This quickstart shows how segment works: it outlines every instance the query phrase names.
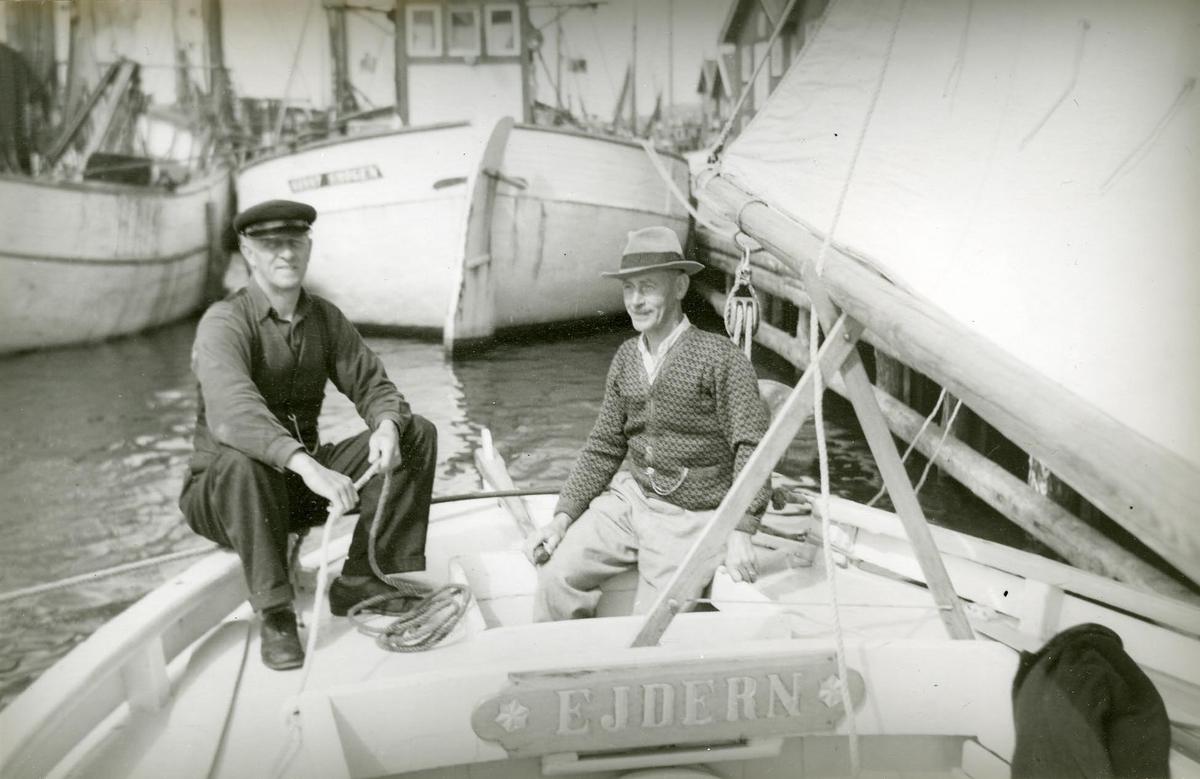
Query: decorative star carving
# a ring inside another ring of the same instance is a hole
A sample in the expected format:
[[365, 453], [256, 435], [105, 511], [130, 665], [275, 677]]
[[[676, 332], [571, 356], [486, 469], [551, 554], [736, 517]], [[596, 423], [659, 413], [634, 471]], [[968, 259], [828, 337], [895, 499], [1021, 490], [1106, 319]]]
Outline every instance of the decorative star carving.
[[511, 699], [500, 706], [500, 711], [495, 721], [509, 733], [526, 727], [530, 709], [515, 699]]
[[819, 699], [830, 709], [842, 706], [841, 705], [840, 679], [835, 675], [831, 675], [822, 681], [818, 694]]

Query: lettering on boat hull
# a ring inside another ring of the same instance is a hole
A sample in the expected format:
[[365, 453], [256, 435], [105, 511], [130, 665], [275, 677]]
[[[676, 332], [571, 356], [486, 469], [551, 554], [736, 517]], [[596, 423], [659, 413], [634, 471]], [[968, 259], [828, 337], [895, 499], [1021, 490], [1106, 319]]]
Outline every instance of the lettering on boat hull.
[[382, 178], [382, 174], [378, 167], [372, 164], [353, 168], [311, 175], [288, 180], [289, 188], [295, 193], [330, 186], [359, 183]]
[[[474, 731], [482, 739], [498, 742], [514, 757], [564, 752], [594, 752], [663, 745], [739, 740], [754, 737], [797, 735], [831, 730], [844, 714], [833, 652], [758, 658], [743, 664], [735, 660], [701, 660], [664, 664], [513, 674], [501, 693], [479, 702], [471, 718]], [[848, 681], [854, 707], [866, 696], [862, 675], [851, 669]]]

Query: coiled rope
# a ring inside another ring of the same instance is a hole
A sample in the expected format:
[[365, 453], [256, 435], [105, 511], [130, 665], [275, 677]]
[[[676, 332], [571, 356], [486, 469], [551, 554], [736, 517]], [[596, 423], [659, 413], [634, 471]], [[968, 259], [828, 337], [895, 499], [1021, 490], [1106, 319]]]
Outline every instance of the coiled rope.
[[[397, 596], [390, 593], [368, 599], [354, 606], [348, 613], [360, 632], [376, 634], [378, 645], [391, 651], [422, 651], [433, 647], [450, 634], [460, 621], [470, 601], [470, 590], [463, 585], [451, 584], [432, 592], [425, 588], [416, 594], [417, 586], [381, 572], [375, 558], [375, 541], [389, 490], [391, 470], [384, 472], [384, 479], [368, 539], [369, 562], [375, 575], [393, 587], [401, 597], [414, 599], [413, 609], [384, 629], [367, 628], [354, 619], [358, 613], [379, 601], [392, 599]], [[303, 734], [300, 719], [300, 697], [304, 692], [313, 665], [328, 577], [329, 559], [328, 550], [332, 526], [345, 512], [331, 510], [323, 527], [318, 576], [313, 608], [313, 623], [309, 633], [301, 677], [295, 694], [287, 703], [284, 709], [289, 737], [275, 762], [272, 776], [282, 777], [299, 752], [303, 741]], [[381, 468], [376, 461], [353, 486], [359, 491]], [[454, 606], [446, 616], [440, 616], [448, 605]], [[462, 598], [458, 601], [446, 602], [449, 596]], [[384, 635], [397, 637], [384, 640]]]
[[724, 310], [724, 320], [726, 331], [735, 344], [742, 348], [747, 358], [751, 357], [753, 338], [759, 328], [760, 320], [760, 306], [757, 294], [751, 284], [752, 272], [750, 262], [751, 250], [749, 246], [738, 241], [739, 232], [734, 238], [734, 243], [742, 248], [742, 258], [736, 271], [733, 285], [727, 295]]
[[[360, 602], [350, 609], [347, 616], [361, 634], [375, 636], [377, 645], [391, 652], [416, 652], [431, 649], [451, 634], [464, 617], [472, 597], [470, 589], [464, 584], [450, 583], [433, 590], [395, 575], [386, 574], [379, 568], [376, 557], [376, 539], [384, 509], [384, 497], [389, 494], [391, 474], [388, 470], [384, 475], [381, 495], [377, 505], [368, 539], [368, 557], [371, 568], [375, 575], [394, 589], [396, 593], [385, 593]], [[374, 605], [398, 598], [412, 602], [411, 608], [381, 628], [369, 623], [370, 617], [359, 616]]]

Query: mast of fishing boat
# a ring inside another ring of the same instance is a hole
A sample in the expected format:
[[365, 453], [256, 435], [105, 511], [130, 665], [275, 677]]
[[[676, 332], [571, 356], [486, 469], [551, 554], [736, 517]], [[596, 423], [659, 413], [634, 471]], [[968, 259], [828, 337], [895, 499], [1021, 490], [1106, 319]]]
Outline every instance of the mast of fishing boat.
[[227, 127], [232, 119], [231, 91], [228, 72], [225, 62], [223, 44], [223, 29], [221, 13], [220, 0], [202, 0], [201, 13], [204, 21], [208, 60], [210, 106], [220, 127]]
[[637, 136], [637, 34], [638, 16], [636, 3], [633, 4], [632, 36], [630, 91], [630, 127], [633, 135]]
[[332, 70], [332, 85], [333, 109], [336, 117], [354, 111], [356, 107], [350, 80], [348, 57], [348, 32], [345, 14], [346, 10], [345, 6], [326, 4], [325, 8], [328, 21], [330, 39]]
[[673, 89], [674, 73], [673, 36], [673, 30], [674, 26], [673, 19], [673, 0], [667, 0], [667, 38], [668, 60], [667, 94], [668, 98], [668, 113], [672, 113], [674, 106], [674, 93]]

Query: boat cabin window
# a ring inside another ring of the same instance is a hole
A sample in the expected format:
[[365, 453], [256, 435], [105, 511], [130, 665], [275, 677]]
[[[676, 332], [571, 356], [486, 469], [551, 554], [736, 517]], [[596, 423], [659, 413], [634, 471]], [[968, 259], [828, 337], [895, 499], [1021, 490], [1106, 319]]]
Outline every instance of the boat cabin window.
[[516, 4], [494, 4], [490, 3], [485, 6], [486, 18], [486, 38], [487, 52], [489, 56], [515, 56], [519, 54], [520, 39], [518, 25], [518, 9]]
[[406, 8], [406, 40], [408, 55], [416, 57], [436, 57], [442, 55], [442, 39], [441, 6], [434, 4], [414, 4]]
[[470, 7], [457, 7], [451, 6], [448, 10], [449, 27], [448, 54], [452, 56], [476, 57], [481, 54], [480, 13], [478, 8]]

